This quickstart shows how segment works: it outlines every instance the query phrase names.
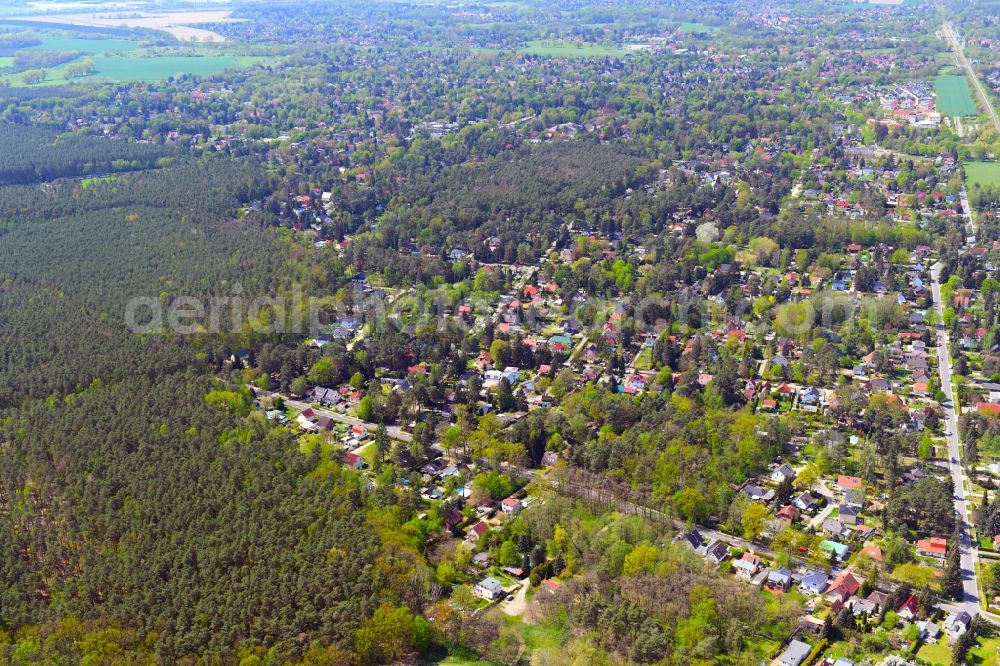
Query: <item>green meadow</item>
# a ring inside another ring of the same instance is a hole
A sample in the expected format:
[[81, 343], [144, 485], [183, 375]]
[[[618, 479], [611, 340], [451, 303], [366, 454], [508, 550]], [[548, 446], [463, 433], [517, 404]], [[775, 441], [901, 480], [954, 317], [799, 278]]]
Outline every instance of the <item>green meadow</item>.
[[996, 162], [965, 162], [963, 166], [965, 170], [967, 184], [971, 189], [977, 185], [981, 187], [995, 187], [1000, 186], [1000, 163]]
[[[48, 74], [46, 80], [35, 85], [41, 86], [71, 83], [136, 81], [156, 81], [187, 74], [204, 76], [219, 73], [226, 69], [249, 66], [260, 61], [261, 57], [230, 55], [175, 55], [153, 56], [131, 55], [98, 55], [92, 56], [95, 68], [93, 73], [85, 77], [65, 79], [65, 71], [68, 63], [47, 70]], [[24, 86], [18, 74], [12, 73], [7, 77], [13, 87]]]
[[698, 23], [684, 22], [679, 25], [678, 30], [681, 32], [708, 33], [713, 33], [718, 32], [719, 28]]
[[937, 110], [944, 115], [951, 116], [974, 116], [979, 114], [967, 80], [965, 76], [957, 75], [942, 75], [935, 78], [936, 100]]
[[580, 42], [545, 40], [536, 40], [527, 43], [519, 52], [532, 55], [555, 57], [578, 57], [582, 58], [603, 57], [623, 57], [630, 52], [620, 47], [603, 44]]
[[140, 46], [136, 41], [120, 39], [92, 39], [51, 36], [39, 36], [42, 44], [30, 48], [36, 50], [68, 52], [72, 51], [89, 54], [95, 54], [134, 50]]

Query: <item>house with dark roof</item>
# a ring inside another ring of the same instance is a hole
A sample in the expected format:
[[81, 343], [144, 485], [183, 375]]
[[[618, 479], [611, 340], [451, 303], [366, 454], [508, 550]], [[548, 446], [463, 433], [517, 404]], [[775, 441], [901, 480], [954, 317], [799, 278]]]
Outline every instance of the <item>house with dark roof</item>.
[[786, 592], [790, 589], [792, 582], [792, 578], [790, 570], [786, 568], [772, 570], [768, 575], [765, 585], [767, 589], [776, 592]]
[[705, 556], [707, 560], [717, 565], [728, 559], [730, 555], [728, 545], [722, 541], [717, 541], [708, 548]]

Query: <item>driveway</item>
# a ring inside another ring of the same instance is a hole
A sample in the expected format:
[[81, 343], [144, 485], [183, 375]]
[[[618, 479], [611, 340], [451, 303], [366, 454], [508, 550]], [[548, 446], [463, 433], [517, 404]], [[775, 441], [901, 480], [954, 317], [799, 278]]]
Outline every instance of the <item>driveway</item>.
[[527, 581], [523, 581], [519, 590], [514, 593], [514, 598], [511, 602], [503, 601], [500, 604], [502, 612], [510, 616], [515, 616], [519, 617], [523, 615], [527, 607], [526, 594], [529, 586]]

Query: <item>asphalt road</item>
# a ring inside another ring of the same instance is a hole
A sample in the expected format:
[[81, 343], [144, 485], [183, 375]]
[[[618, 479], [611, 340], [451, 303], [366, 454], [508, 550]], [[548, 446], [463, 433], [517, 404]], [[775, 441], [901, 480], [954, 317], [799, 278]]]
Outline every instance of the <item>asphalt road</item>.
[[942, 32], [954, 53], [958, 64], [964, 71], [974, 89], [994, 128], [1000, 133], [1000, 120], [969, 61], [965, 55], [956, 31], [950, 23], [945, 23], [942, 27]]
[[[287, 404], [301, 410], [311, 408], [318, 414], [348, 425], [364, 425], [370, 434], [373, 434], [379, 425], [330, 410], [315, 407], [310, 404], [292, 399], [289, 397], [276, 392], [265, 391], [252, 387], [258, 396], [279, 397]], [[387, 426], [387, 433], [390, 438], [406, 442], [412, 442], [412, 435], [397, 426]]]
[[[963, 582], [963, 598], [960, 603], [949, 604], [953, 609], [959, 608], [973, 614], [980, 613], [980, 604], [975, 565], [978, 558], [977, 550], [973, 547], [969, 532], [968, 503], [965, 496], [964, 473], [961, 463], [961, 455], [956, 413], [954, 409], [952, 375], [949, 348], [949, 338], [947, 330], [941, 324], [937, 331], [939, 362], [938, 366], [941, 384], [948, 398], [943, 405], [945, 426], [947, 433], [948, 465], [955, 489], [955, 510], [960, 521], [960, 554]], [[941, 264], [935, 264], [931, 269], [933, 299], [939, 321], [943, 318], [943, 306], [940, 280]]]

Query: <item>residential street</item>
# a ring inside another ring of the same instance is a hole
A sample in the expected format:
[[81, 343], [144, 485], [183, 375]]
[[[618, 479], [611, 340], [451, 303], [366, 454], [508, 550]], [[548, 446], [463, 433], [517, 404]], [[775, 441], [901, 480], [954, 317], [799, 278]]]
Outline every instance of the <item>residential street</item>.
[[[326, 416], [338, 422], [350, 425], [364, 425], [372, 435], [377, 428], [377, 424], [368, 422], [346, 415], [326, 409], [314, 407], [310, 404], [295, 400], [276, 392], [265, 391], [251, 387], [258, 396], [280, 397], [286, 404], [301, 410], [311, 408], [319, 415]], [[387, 426], [387, 433], [391, 438], [407, 442], [412, 442], [412, 435], [404, 431], [398, 426]]]
[[[961, 603], [949, 605], [973, 613], [980, 613], [980, 607], [975, 565], [977, 558], [977, 551], [972, 546], [969, 530], [968, 505], [965, 495], [964, 474], [960, 461], [961, 457], [957, 420], [955, 412], [949, 348], [949, 336], [943, 325], [939, 323], [937, 333], [939, 357], [939, 369], [941, 384], [948, 398], [943, 405], [945, 428], [947, 432], [948, 464], [955, 488], [955, 508], [961, 523], [961, 535], [960, 550], [963, 579], [964, 597]], [[939, 321], [943, 316], [943, 309], [940, 280], [941, 264], [936, 264], [931, 268], [932, 284], [932, 292], [936, 311]]]

